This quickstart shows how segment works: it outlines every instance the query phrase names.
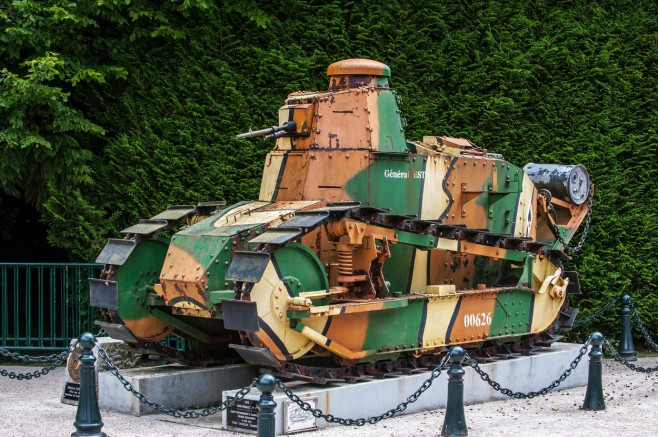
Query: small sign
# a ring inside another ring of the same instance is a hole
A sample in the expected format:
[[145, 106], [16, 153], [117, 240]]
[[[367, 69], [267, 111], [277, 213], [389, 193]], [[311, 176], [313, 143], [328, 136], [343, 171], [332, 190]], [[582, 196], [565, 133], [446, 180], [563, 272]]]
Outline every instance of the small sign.
[[[316, 419], [310, 411], [302, 410], [300, 406], [293, 402], [286, 400], [283, 404], [284, 423], [283, 423], [285, 435], [303, 431], [316, 430], [317, 426]], [[309, 404], [316, 409], [317, 397], [313, 398], [304, 398], [301, 400]]]
[[[257, 432], [258, 428], [258, 410], [256, 406], [258, 400], [252, 400], [243, 398], [237, 401], [234, 405], [227, 408], [226, 413], [226, 426], [231, 429], [249, 432]], [[230, 397], [226, 400], [235, 399]]]
[[66, 382], [64, 389], [63, 398], [75, 401], [79, 401], [80, 391], [80, 384], [73, 382]]

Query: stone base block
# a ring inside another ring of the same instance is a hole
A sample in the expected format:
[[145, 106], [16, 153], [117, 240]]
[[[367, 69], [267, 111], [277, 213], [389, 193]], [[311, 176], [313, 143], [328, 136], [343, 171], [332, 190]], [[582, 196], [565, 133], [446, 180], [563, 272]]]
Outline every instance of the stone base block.
[[[123, 370], [121, 374], [133, 385], [136, 390], [145, 395], [152, 401], [160, 404], [167, 408], [186, 409], [204, 407], [221, 402], [221, 395], [223, 391], [240, 388], [249, 384], [257, 374], [257, 367], [245, 364], [228, 365], [220, 367], [201, 368], [170, 364], [161, 366], [139, 368]], [[98, 376], [99, 386], [99, 407], [103, 410], [107, 410], [130, 414], [137, 416], [158, 413], [147, 405], [142, 403], [127, 390], [115, 376], [108, 372], [99, 372]]]
[[[292, 382], [285, 384], [303, 399], [310, 399], [322, 412], [338, 417], [354, 419], [380, 415], [395, 407], [418, 389], [429, 376], [429, 371], [417, 374], [351, 384], [337, 384], [329, 386], [320, 386], [299, 382]], [[570, 365], [579, 352], [581, 345], [557, 343], [531, 356], [514, 358], [480, 365], [481, 369], [488, 373], [491, 379], [516, 392], [538, 391], [546, 387], [559, 377]], [[312, 427], [323, 428], [331, 425], [322, 419], [317, 419], [295, 407], [283, 392], [278, 391], [274, 393], [276, 404], [276, 435], [283, 435]], [[223, 428], [250, 433], [255, 433], [255, 404], [261, 395], [254, 387], [243, 401], [222, 414]], [[509, 398], [489, 386], [472, 368], [465, 366], [464, 389], [464, 404], [474, 404]], [[402, 414], [445, 408], [447, 399], [447, 368], [425, 393], [414, 403], [409, 405]], [[567, 379], [560, 384], [557, 390], [587, 385], [588, 359], [586, 355]], [[223, 392], [223, 400], [235, 395], [235, 390]]]

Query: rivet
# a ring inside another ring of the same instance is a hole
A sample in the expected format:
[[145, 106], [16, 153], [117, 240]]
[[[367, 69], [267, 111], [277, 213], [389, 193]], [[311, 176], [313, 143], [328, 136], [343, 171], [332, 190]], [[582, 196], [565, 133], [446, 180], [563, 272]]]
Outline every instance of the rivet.
[[282, 318], [283, 316], [282, 312], [279, 313], [279, 318]]

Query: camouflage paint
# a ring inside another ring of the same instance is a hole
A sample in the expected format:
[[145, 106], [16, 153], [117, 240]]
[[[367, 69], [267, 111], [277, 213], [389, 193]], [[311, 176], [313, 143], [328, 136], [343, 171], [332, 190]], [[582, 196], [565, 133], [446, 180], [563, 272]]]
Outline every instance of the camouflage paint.
[[131, 331], [139, 333], [141, 338], [151, 341], [156, 341], [165, 337], [174, 329], [161, 321], [149, 315], [148, 308], [146, 304], [147, 288], [151, 287], [156, 283], [167, 249], [167, 241], [159, 239], [145, 240], [138, 244], [123, 265], [119, 267], [115, 278], [118, 285], [118, 307], [117, 314]]
[[[403, 351], [433, 353], [450, 344], [475, 344], [491, 338], [503, 341], [542, 331], [555, 321], [564, 302], [563, 278], [554, 289], [549, 286], [550, 279], [562, 273], [552, 261], [531, 253], [471, 241], [439, 237], [368, 223], [362, 235], [333, 235], [328, 222], [305, 233], [297, 243], [265, 248], [250, 241], [272, 227], [284, 224], [299, 211], [321, 208], [331, 202], [356, 202], [380, 208], [390, 208], [390, 215], [400, 215], [497, 234], [546, 240], [556, 248], [563, 247], [552, 235], [546, 204], [541, 205], [536, 188], [522, 170], [464, 140], [447, 137], [424, 137], [422, 141], [406, 142], [396, 93], [389, 86], [390, 69], [380, 62], [361, 59], [342, 61], [329, 66], [329, 91], [291, 93], [279, 113], [280, 124], [295, 120], [296, 130], [277, 139], [275, 148], [265, 158], [259, 201], [236, 204], [177, 233], [165, 253], [148, 255], [163, 266], [159, 284], [152, 284], [175, 315], [189, 315], [201, 318], [221, 318], [221, 298], [231, 297], [235, 284], [224, 279], [236, 250], [272, 250], [272, 256], [261, 278], [242, 291], [242, 298], [256, 301], [261, 328], [255, 333], [246, 333], [254, 346], [267, 346], [280, 361], [302, 357], [316, 345], [348, 360], [371, 360], [393, 356]], [[349, 276], [338, 281], [339, 245], [344, 260], [358, 257], [360, 270], [370, 272], [362, 263], [373, 263], [361, 241], [387, 242], [391, 258], [381, 255], [383, 276], [388, 284], [389, 297], [366, 299], [344, 294], [344, 290], [364, 280]], [[557, 229], [567, 239], [571, 238], [587, 213], [587, 204], [577, 206], [554, 198], [549, 205], [558, 211]], [[141, 262], [134, 258], [120, 279], [120, 314], [145, 320], [143, 306], [132, 304], [129, 287]], [[289, 304], [288, 299], [304, 292], [319, 292], [308, 307]], [[133, 325], [137, 336], [148, 336], [152, 330]]]

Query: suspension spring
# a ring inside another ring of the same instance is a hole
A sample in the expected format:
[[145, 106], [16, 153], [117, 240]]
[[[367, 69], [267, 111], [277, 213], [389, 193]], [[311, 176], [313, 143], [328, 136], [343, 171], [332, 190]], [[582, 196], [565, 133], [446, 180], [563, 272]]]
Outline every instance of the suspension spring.
[[338, 250], [339, 271], [340, 275], [347, 276], [353, 275], [353, 255], [351, 250]]

